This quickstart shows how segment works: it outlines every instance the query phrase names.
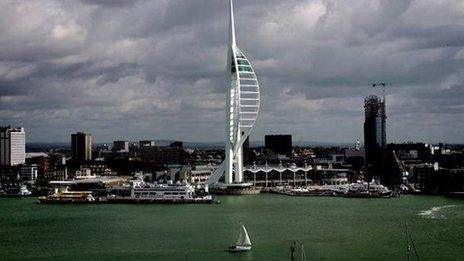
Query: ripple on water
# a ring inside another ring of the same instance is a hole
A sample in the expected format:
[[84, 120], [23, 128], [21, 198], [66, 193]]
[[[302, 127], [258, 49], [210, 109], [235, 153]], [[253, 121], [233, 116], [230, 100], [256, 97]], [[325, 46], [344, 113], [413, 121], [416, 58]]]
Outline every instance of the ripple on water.
[[444, 212], [445, 209], [454, 208], [458, 206], [456, 205], [442, 205], [444, 206], [433, 207], [429, 209], [421, 211], [418, 215], [421, 217], [431, 219], [447, 219], [447, 217]]

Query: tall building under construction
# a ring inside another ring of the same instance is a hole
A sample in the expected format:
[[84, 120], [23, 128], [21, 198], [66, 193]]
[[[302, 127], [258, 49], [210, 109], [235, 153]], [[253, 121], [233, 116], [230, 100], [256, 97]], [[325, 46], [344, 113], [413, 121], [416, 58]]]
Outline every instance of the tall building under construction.
[[386, 153], [386, 121], [385, 98], [382, 100], [378, 96], [372, 95], [365, 98], [364, 108], [365, 108], [364, 134], [365, 154], [365, 161], [366, 179], [370, 180], [370, 179], [382, 176], [382, 172], [384, 168], [384, 160]]

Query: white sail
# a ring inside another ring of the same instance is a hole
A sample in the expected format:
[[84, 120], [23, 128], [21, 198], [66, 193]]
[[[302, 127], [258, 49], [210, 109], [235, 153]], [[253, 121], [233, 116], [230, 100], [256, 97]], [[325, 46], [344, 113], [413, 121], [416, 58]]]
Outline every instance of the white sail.
[[248, 234], [246, 229], [242, 224], [242, 228], [238, 237], [236, 245], [239, 246], [251, 246], [251, 242]]

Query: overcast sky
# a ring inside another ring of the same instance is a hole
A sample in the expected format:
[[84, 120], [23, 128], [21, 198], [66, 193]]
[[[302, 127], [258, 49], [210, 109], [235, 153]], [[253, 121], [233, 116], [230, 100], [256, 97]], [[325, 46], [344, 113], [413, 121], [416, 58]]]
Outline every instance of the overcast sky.
[[[0, 125], [18, 125], [26, 127], [28, 142], [70, 141], [70, 132], [81, 131], [92, 133], [95, 142], [107, 142], [116, 139], [176, 139], [199, 142], [223, 140], [224, 133], [226, 73], [225, 69], [228, 33], [228, 4], [227, 0], [79, 1], [5, 1], [0, 1]], [[261, 113], [252, 135], [252, 140], [262, 140], [265, 134], [290, 133], [295, 141], [354, 142], [358, 139], [362, 141], [363, 100], [366, 95], [382, 93], [369, 86], [374, 82], [391, 82], [387, 89], [387, 138], [389, 142], [417, 141], [434, 142], [464, 142], [464, 1], [452, 0], [381, 1], [371, 0], [310, 1], [294, 0], [235, 0], [237, 43], [252, 62], [259, 77], [262, 95]]]

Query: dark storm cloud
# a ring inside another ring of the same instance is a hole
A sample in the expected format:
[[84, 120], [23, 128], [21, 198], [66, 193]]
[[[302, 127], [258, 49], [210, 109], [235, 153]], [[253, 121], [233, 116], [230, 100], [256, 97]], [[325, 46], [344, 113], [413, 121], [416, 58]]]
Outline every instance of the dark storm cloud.
[[[196, 141], [221, 140], [223, 135], [225, 92], [225, 71], [228, 16], [228, 2], [215, 0], [99, 1], [3, 1], [0, 5], [0, 123], [26, 126], [30, 141], [67, 141], [70, 132], [81, 130], [91, 132], [97, 141], [109, 141], [116, 138], [173, 138]], [[393, 83], [388, 89], [389, 140], [464, 141], [462, 129], [464, 48], [464, 4], [459, 1], [397, 1], [267, 0], [251, 1], [235, 0], [238, 45], [253, 62], [262, 86], [262, 109], [252, 138], [261, 139], [264, 133], [291, 133], [305, 140], [352, 141], [362, 138], [363, 97], [369, 94], [381, 94], [380, 90], [372, 89], [370, 83], [382, 81]]]

